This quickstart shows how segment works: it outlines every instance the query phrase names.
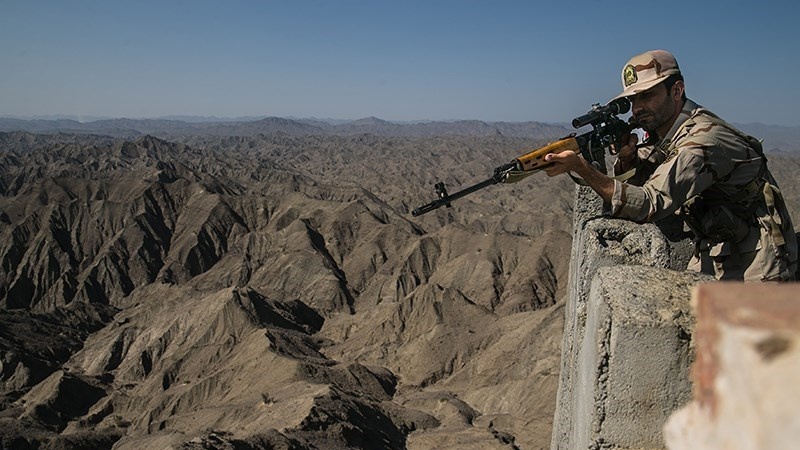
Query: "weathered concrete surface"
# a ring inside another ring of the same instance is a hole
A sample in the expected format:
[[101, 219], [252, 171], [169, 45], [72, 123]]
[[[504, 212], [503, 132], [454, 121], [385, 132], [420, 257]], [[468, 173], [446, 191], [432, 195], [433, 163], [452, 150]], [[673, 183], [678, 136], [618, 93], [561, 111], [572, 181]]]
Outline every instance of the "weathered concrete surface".
[[795, 449], [800, 447], [800, 373], [800, 284], [760, 284], [716, 283], [697, 287], [693, 299], [697, 317], [696, 340], [697, 357], [692, 369], [692, 380], [694, 384], [694, 400], [671, 417], [663, 431], [669, 450], [687, 450], [691, 449], [718, 450]]
[[617, 266], [599, 269], [593, 280], [587, 310], [586, 333], [578, 351], [576, 397], [573, 419], [574, 428], [571, 448], [582, 449], [592, 448], [649, 449], [662, 448], [661, 429], [669, 414], [687, 402], [691, 395], [689, 368], [691, 360], [690, 338], [693, 326], [690, 304], [691, 288], [698, 283], [709, 279], [705, 275], [640, 266]]
[[[629, 265], [664, 269], [663, 275], [649, 274], [649, 284], [643, 285], [636, 280], [637, 273], [626, 272], [630, 278], [618, 279], [620, 289], [629, 289], [624, 292], [612, 291], [624, 301], [638, 301], [636, 295], [648, 296], [645, 292], [637, 293], [632, 289], [655, 292], [650, 298], [656, 299], [658, 293], [673, 292], [669, 286], [659, 288], [655, 285], [680, 275], [667, 269], [685, 269], [691, 247], [678, 223], [649, 224], [641, 225], [627, 221], [605, 218], [602, 213], [602, 202], [589, 188], [577, 187], [576, 194], [570, 275], [562, 350], [562, 358], [557, 403], [551, 446], [552, 450], [571, 450], [577, 448], [579, 437], [582, 443], [596, 439], [613, 437], [608, 428], [605, 435], [589, 433], [596, 427], [586, 404], [593, 402], [583, 397], [586, 389], [595, 390], [597, 372], [588, 371], [586, 349], [583, 356], [578, 355], [588, 340], [595, 339], [594, 335], [586, 335], [586, 329], [594, 333], [602, 323], [586, 325], [593, 280], [601, 268]], [[595, 309], [598, 314], [605, 304], [619, 299], [597, 296]], [[614, 423], [613, 415], [616, 410], [611, 402], [611, 409], [604, 410], [607, 423]], [[670, 333], [676, 329], [652, 327], [653, 333]], [[675, 292], [681, 292], [688, 305], [688, 291], [679, 287]], [[686, 283], [695, 282], [701, 279], [689, 274], [683, 274], [688, 277]], [[658, 434], [662, 424], [658, 424], [652, 433]], [[636, 357], [651, 358], [646, 352]], [[631, 342], [632, 349], [637, 349], [637, 343]], [[679, 360], [681, 364], [689, 364], [684, 360]]]

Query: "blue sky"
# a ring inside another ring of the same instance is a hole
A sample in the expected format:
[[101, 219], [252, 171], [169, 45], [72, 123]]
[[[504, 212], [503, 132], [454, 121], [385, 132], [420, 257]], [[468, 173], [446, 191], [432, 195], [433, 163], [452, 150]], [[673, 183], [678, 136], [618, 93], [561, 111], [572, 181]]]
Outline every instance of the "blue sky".
[[388, 120], [476, 119], [490, 121], [522, 121], [567, 122], [596, 102], [605, 102], [621, 89], [619, 71], [631, 55], [660, 47], [674, 52], [685, 76], [688, 96], [734, 122], [800, 126], [800, 32], [800, 2], [782, 1], [741, 2], [703, 1], [690, 2], [578, 1], [303, 1], [44, 1], [0, 0], [0, 116], [27, 116], [60, 114], [81, 116], [150, 117], [173, 115], [314, 117], [348, 119], [375, 116]]

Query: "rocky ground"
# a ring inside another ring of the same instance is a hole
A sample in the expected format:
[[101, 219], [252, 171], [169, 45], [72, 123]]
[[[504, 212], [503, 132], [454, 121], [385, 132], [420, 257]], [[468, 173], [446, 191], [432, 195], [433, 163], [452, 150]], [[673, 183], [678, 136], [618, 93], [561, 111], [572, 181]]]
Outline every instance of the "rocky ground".
[[530, 140], [497, 137], [257, 136], [242, 138], [194, 137], [171, 142], [152, 137], [125, 140], [95, 136], [15, 134], [0, 134], [0, 448], [27, 449], [165, 448], [246, 449], [287, 448], [548, 448], [555, 396], [563, 312], [561, 308], [570, 244], [571, 181], [535, 176], [515, 185], [495, 185], [456, 204], [416, 219], [408, 211], [433, 199], [432, 184], [442, 179], [453, 189], [487, 178], [495, 166], [513, 159]]

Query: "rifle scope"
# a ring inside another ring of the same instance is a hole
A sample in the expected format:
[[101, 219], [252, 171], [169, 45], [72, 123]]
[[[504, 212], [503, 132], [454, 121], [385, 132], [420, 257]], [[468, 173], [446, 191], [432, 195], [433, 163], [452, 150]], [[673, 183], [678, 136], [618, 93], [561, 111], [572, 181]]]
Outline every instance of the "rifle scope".
[[623, 97], [613, 100], [604, 106], [594, 105], [589, 112], [572, 120], [572, 126], [577, 129], [589, 124], [595, 125], [606, 120], [609, 116], [628, 113], [632, 105], [628, 99]]

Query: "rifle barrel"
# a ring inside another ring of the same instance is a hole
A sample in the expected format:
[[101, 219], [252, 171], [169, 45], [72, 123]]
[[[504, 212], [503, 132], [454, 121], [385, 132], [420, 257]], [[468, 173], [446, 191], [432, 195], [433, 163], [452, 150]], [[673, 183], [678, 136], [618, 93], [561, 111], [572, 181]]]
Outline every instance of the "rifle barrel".
[[454, 193], [412, 210], [412, 216], [418, 216], [450, 204], [451, 202], [491, 185], [499, 183], [501, 180], [496, 176], [493, 177]]

